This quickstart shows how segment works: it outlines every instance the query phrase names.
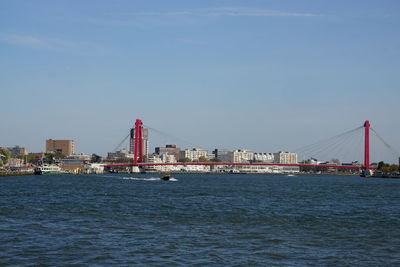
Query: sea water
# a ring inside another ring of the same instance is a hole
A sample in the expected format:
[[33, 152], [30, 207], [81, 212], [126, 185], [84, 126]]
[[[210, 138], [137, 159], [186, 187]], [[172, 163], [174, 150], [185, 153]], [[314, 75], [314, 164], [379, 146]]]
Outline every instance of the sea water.
[[9, 177], [0, 179], [0, 265], [41, 265], [45, 266], [70, 265], [211, 266], [400, 266], [400, 179], [369, 179], [352, 176], [308, 176], [262, 175], [174, 174], [170, 181], [161, 181], [157, 175], [123, 174], [105, 175], [69, 175]]

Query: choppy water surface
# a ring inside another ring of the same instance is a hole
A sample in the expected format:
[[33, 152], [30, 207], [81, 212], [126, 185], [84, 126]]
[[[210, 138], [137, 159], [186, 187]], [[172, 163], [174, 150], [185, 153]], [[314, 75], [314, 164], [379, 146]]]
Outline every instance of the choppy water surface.
[[257, 175], [174, 175], [174, 181], [162, 181], [153, 175], [86, 175], [32, 176], [0, 178], [0, 265], [63, 265], [68, 264], [105, 265], [184, 266], [190, 265], [245, 266], [400, 266], [400, 180], [388, 179], [364, 179], [357, 177], [323, 176], [300, 176], [296, 177]]

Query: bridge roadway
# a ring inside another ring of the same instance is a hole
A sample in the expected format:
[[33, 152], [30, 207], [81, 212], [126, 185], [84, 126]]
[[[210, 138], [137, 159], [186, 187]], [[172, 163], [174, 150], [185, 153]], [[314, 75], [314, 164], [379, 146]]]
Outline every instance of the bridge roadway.
[[[240, 163], [206, 162], [195, 162], [185, 163], [180, 162], [176, 163], [142, 163], [132, 164], [134, 163], [126, 164], [108, 164], [103, 167], [129, 167], [136, 166], [140, 167], [151, 166], [175, 166], [179, 165], [184, 166], [192, 165], [215, 166], [272, 166], [291, 166], [298, 167], [327, 168], [331, 168], [354, 169], [363, 169], [363, 166], [331, 165], [321, 165], [299, 164], [288, 164], [266, 163]], [[368, 169], [377, 169], [371, 167]]]

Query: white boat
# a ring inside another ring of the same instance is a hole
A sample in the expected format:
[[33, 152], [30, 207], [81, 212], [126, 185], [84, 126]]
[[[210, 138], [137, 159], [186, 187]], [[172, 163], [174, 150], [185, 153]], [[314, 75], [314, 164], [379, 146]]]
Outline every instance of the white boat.
[[44, 164], [46, 165], [39, 166], [34, 169], [34, 174], [37, 175], [54, 174], [60, 174], [61, 172], [61, 168], [59, 166], [55, 165], [48, 165]]

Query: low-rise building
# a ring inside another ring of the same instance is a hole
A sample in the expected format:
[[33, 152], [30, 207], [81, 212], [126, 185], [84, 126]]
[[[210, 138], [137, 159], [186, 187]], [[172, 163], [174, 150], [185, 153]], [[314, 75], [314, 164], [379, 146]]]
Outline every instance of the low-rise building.
[[14, 168], [18, 167], [21, 167], [25, 166], [24, 160], [16, 158], [13, 158], [9, 159], [6, 166], [9, 167]]
[[93, 174], [102, 174], [104, 171], [104, 164], [98, 163], [88, 163], [90, 164], [85, 164], [83, 167], [83, 171], [84, 173]]
[[207, 150], [200, 149], [194, 148], [191, 150], [187, 149], [180, 152], [180, 159], [185, 158], [187, 158], [191, 160], [192, 161], [197, 161], [202, 157], [206, 158], [208, 157], [208, 153]]
[[163, 163], [175, 163], [177, 162], [177, 158], [176, 160], [175, 155], [170, 155], [167, 153], [163, 153], [165, 154], [161, 154], [160, 156]]
[[70, 159], [77, 159], [81, 160], [90, 161], [91, 159], [91, 155], [89, 155], [81, 153], [82, 154], [77, 154], [68, 156], [65, 158]]
[[254, 160], [259, 162], [268, 163], [274, 163], [274, 154], [272, 153], [254, 153]]
[[212, 151], [212, 153], [216, 159], [220, 160], [222, 162], [230, 162], [231, 158], [229, 154], [229, 153], [233, 151], [231, 151], [223, 149], [216, 149]]
[[82, 159], [77, 159], [65, 158], [59, 160], [59, 164], [62, 170], [71, 172], [72, 173], [76, 172], [75, 173], [79, 172], [83, 169], [84, 165], [88, 163], [86, 160]]
[[146, 163], [163, 163], [162, 159], [161, 159], [160, 155], [156, 154], [150, 154], [152, 155], [148, 155], [146, 159]]
[[128, 152], [129, 151], [124, 149], [119, 151], [113, 152], [108, 152], [107, 159], [110, 160], [127, 159], [133, 159], [134, 155], [133, 154]]
[[[146, 163], [162, 164], [163, 163], [175, 163], [177, 162], [174, 155], [168, 155], [168, 153], [166, 153], [161, 155], [155, 154], [149, 155], [146, 159]], [[151, 165], [145, 167], [146, 171], [167, 172], [171, 172], [180, 171], [180, 167], [173, 165]]]
[[25, 147], [21, 147], [17, 145], [17, 146], [12, 147], [8, 147], [7, 149], [10, 153], [11, 155], [16, 156], [24, 155], [28, 155], [28, 149]]
[[155, 153], [161, 155], [166, 153], [174, 156], [176, 160], [179, 160], [180, 156], [180, 148], [179, 148], [175, 145], [167, 145], [164, 147], [156, 147], [155, 149]]
[[209, 172], [210, 170], [210, 166], [200, 165], [184, 165], [180, 166], [180, 171], [187, 172]]

